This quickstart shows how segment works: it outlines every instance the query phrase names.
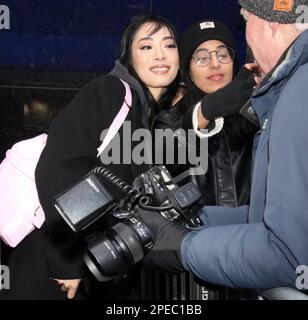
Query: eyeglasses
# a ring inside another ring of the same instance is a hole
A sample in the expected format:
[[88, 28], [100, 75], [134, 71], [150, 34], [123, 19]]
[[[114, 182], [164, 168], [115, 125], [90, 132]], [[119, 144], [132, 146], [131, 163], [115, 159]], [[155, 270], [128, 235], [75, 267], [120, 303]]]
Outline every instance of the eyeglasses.
[[227, 64], [232, 62], [234, 58], [234, 51], [231, 47], [223, 46], [213, 51], [209, 51], [206, 49], [202, 48], [196, 51], [192, 58], [196, 64], [197, 65], [201, 67], [205, 67], [205, 66], [209, 65], [210, 62], [212, 58], [212, 54], [214, 51], [219, 62], [223, 64]]

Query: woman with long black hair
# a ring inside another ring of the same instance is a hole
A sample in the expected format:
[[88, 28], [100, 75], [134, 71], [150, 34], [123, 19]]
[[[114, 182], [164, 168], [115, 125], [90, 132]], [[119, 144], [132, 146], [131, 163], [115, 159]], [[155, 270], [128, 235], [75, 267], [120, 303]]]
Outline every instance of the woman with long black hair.
[[[46, 216], [46, 221], [40, 230], [35, 230], [15, 249], [8, 262], [11, 273], [11, 289], [3, 293], [3, 299], [62, 299], [83, 298], [79, 289], [83, 278], [89, 273], [84, 264], [85, 245], [82, 239], [70, 230], [53, 205], [53, 198], [78, 181], [95, 167], [104, 165], [130, 185], [136, 176], [148, 169], [148, 164], [122, 163], [123, 155], [117, 164], [104, 164], [97, 155], [97, 149], [101, 144], [101, 135], [104, 130], [108, 129], [121, 107], [125, 97], [125, 88], [120, 79], [128, 83], [132, 93], [132, 105], [125, 121], [130, 124], [132, 132], [139, 129], [149, 129], [154, 115], [162, 108], [169, 106], [178, 86], [177, 79], [179, 67], [179, 58], [176, 33], [172, 25], [165, 19], [150, 15], [141, 15], [132, 19], [123, 34], [120, 58], [116, 61], [114, 69], [106, 76], [95, 79], [85, 86], [66, 108], [56, 117], [49, 131], [47, 144], [42, 154], [36, 169], [36, 182], [40, 201]], [[121, 287], [117, 293], [106, 290], [105, 295], [108, 299], [124, 298], [126, 288]], [[119, 131], [121, 146], [128, 137], [125, 134], [122, 126]], [[136, 143], [132, 142], [132, 150]]]

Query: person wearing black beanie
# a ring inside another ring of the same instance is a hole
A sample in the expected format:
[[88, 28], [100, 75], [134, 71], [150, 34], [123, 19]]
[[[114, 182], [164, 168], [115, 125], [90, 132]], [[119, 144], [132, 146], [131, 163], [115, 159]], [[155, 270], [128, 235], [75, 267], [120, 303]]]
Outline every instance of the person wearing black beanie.
[[[240, 69], [240, 62], [234, 39], [231, 32], [226, 25], [219, 21], [214, 20], [210, 21], [204, 21], [193, 23], [184, 33], [181, 40], [180, 47], [181, 75], [189, 93], [194, 96], [199, 95], [199, 101], [201, 97], [200, 92], [203, 96], [214, 92], [228, 85], [230, 89], [226, 88], [222, 91], [218, 91], [214, 96], [203, 98], [201, 106], [202, 114], [207, 120], [212, 121], [221, 116], [225, 116], [237, 114], [241, 107], [245, 104], [252, 94], [253, 88], [256, 85], [253, 72], [243, 67]], [[216, 57], [219, 61], [218, 65], [213, 65], [214, 60], [212, 54], [207, 49], [207, 54], [212, 55], [207, 59], [208, 63], [200, 65], [199, 61], [195, 61], [200, 55], [194, 55], [200, 51], [202, 58], [205, 51], [201, 48], [211, 41], [219, 42], [218, 47], [223, 46], [227, 48], [227, 53], [232, 58], [225, 62], [220, 60], [216, 52]], [[229, 69], [232, 69], [233, 78], [239, 73], [238, 78], [231, 84], [230, 79], [226, 73], [222, 80], [210, 78], [213, 74], [222, 70], [224, 72]], [[190, 114], [187, 114], [182, 125], [190, 127], [191, 121]], [[196, 81], [195, 74], [200, 74], [202, 79]], [[228, 96], [228, 106], [225, 102], [225, 96]], [[222, 99], [222, 105], [218, 103]], [[239, 132], [234, 126], [235, 131]]]
[[[198, 102], [211, 98], [213, 109], [221, 104], [227, 109], [234, 104], [240, 109], [252, 93], [255, 83], [251, 78], [253, 74], [243, 66], [240, 71], [240, 63], [234, 39], [230, 30], [222, 22], [214, 20], [205, 20], [200, 22], [193, 23], [183, 34], [180, 43], [180, 51], [181, 75], [184, 86], [181, 91], [182, 98], [170, 109], [163, 111], [156, 117], [154, 128], [163, 128], [168, 127], [173, 129], [180, 128], [187, 130], [194, 130], [198, 137], [203, 138], [201, 131], [201, 123], [196, 125], [197, 120], [195, 106]], [[208, 120], [212, 120], [207, 127], [209, 133], [204, 138], [208, 139], [209, 151], [211, 158], [215, 163], [210, 162], [208, 172], [204, 175], [196, 178], [203, 181], [200, 183], [206, 204], [213, 205], [228, 205], [235, 206], [248, 203], [250, 186], [250, 168], [252, 139], [257, 127], [236, 111], [231, 108], [232, 112], [223, 118], [218, 116]], [[174, 176], [186, 170], [188, 166], [177, 164], [167, 167]], [[222, 180], [214, 181], [222, 174], [210, 171], [218, 167], [223, 168]], [[230, 185], [231, 193], [222, 193], [219, 188], [226, 189], [226, 183]], [[222, 160], [228, 165], [221, 165]]]
[[213, 40], [218, 40], [222, 42], [227, 46], [234, 50], [235, 54], [233, 61], [234, 67], [233, 66], [234, 75], [238, 72], [239, 68], [240, 61], [236, 50], [236, 46], [231, 32], [224, 24], [216, 20], [211, 21], [204, 21], [193, 23], [189, 28], [188, 27], [182, 36], [180, 44], [180, 55], [182, 76], [185, 78], [189, 73], [190, 62], [194, 52], [200, 44], [206, 41]]
[[[211, 106], [215, 109], [215, 104], [217, 100], [217, 107], [223, 101], [224, 107], [228, 108], [233, 104], [240, 108], [245, 103], [252, 93], [255, 82], [251, 80], [252, 72], [246, 69], [240, 69], [240, 62], [232, 34], [228, 27], [216, 20], [195, 22], [183, 33], [180, 43], [180, 51], [181, 75], [184, 86], [181, 93], [183, 97], [169, 110], [161, 112], [156, 118], [154, 129], [165, 129], [170, 128], [174, 130], [180, 128], [187, 130], [194, 130], [198, 137], [208, 139], [208, 169], [205, 174], [193, 176], [193, 180], [198, 184], [202, 194], [204, 205], [237, 207], [249, 203], [252, 142], [257, 127], [233, 109], [231, 113], [223, 118], [218, 115], [212, 118], [207, 128], [209, 132], [203, 137], [197, 125], [194, 129], [193, 116], [196, 103], [203, 99], [213, 97]], [[180, 165], [176, 161], [174, 165], [166, 165], [172, 176], [176, 176], [190, 168], [191, 164]], [[217, 289], [216, 295], [224, 290]], [[228, 92], [222, 91], [229, 86]], [[196, 123], [198, 117], [194, 114]], [[178, 142], [173, 143], [177, 146]]]

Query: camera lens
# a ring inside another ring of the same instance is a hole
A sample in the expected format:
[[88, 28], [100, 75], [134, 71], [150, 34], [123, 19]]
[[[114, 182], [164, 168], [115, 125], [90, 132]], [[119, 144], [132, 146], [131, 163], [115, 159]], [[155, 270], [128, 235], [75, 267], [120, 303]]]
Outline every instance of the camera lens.
[[116, 276], [123, 271], [123, 266], [127, 266], [128, 262], [123, 254], [121, 254], [122, 250], [115, 241], [111, 238], [107, 237], [102, 233], [96, 232], [96, 233], [87, 238], [88, 246], [88, 250], [84, 259], [84, 260], [92, 274], [96, 277], [98, 281], [107, 281], [112, 279]]
[[151, 250], [154, 244], [151, 234], [147, 226], [140, 220], [135, 216], [131, 216], [124, 222], [128, 225], [133, 229], [141, 242], [142, 243], [143, 253], [144, 254]]
[[141, 260], [144, 256], [153, 246], [151, 235], [147, 227], [136, 217], [130, 215], [130, 217], [115, 225], [104, 234], [99, 232], [93, 234], [87, 239], [88, 243], [88, 251], [85, 257], [85, 261], [92, 274], [96, 277], [98, 281], [107, 281], [115, 278], [124, 273], [131, 266]]

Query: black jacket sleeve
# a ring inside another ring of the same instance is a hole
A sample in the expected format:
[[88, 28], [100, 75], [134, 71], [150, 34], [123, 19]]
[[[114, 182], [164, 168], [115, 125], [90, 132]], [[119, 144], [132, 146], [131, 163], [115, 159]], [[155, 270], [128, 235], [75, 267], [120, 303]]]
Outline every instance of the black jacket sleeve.
[[171, 174], [174, 177], [190, 168], [186, 163], [184, 164], [179, 164], [178, 153], [179, 155], [179, 148], [185, 148], [186, 153], [186, 145], [179, 141], [178, 137], [174, 134], [177, 129], [180, 122], [180, 118], [178, 114], [169, 110], [163, 110], [156, 115], [153, 122], [153, 134], [155, 137], [155, 149], [153, 153], [155, 157], [154, 161], [156, 165], [164, 164]]
[[40, 201], [45, 213], [48, 236], [47, 261], [50, 278], [70, 279], [82, 277], [85, 273], [85, 267], [83, 260], [85, 249], [82, 239], [71, 231], [54, 207], [52, 201], [55, 196], [77, 182], [92, 169], [101, 163], [97, 157], [97, 149], [101, 144], [100, 138], [101, 132], [109, 127], [124, 101], [125, 89], [120, 80], [112, 76], [107, 76], [95, 80], [86, 85], [65, 109], [57, 116], [52, 125], [49, 132], [47, 144], [41, 155], [35, 174], [38, 193]]

